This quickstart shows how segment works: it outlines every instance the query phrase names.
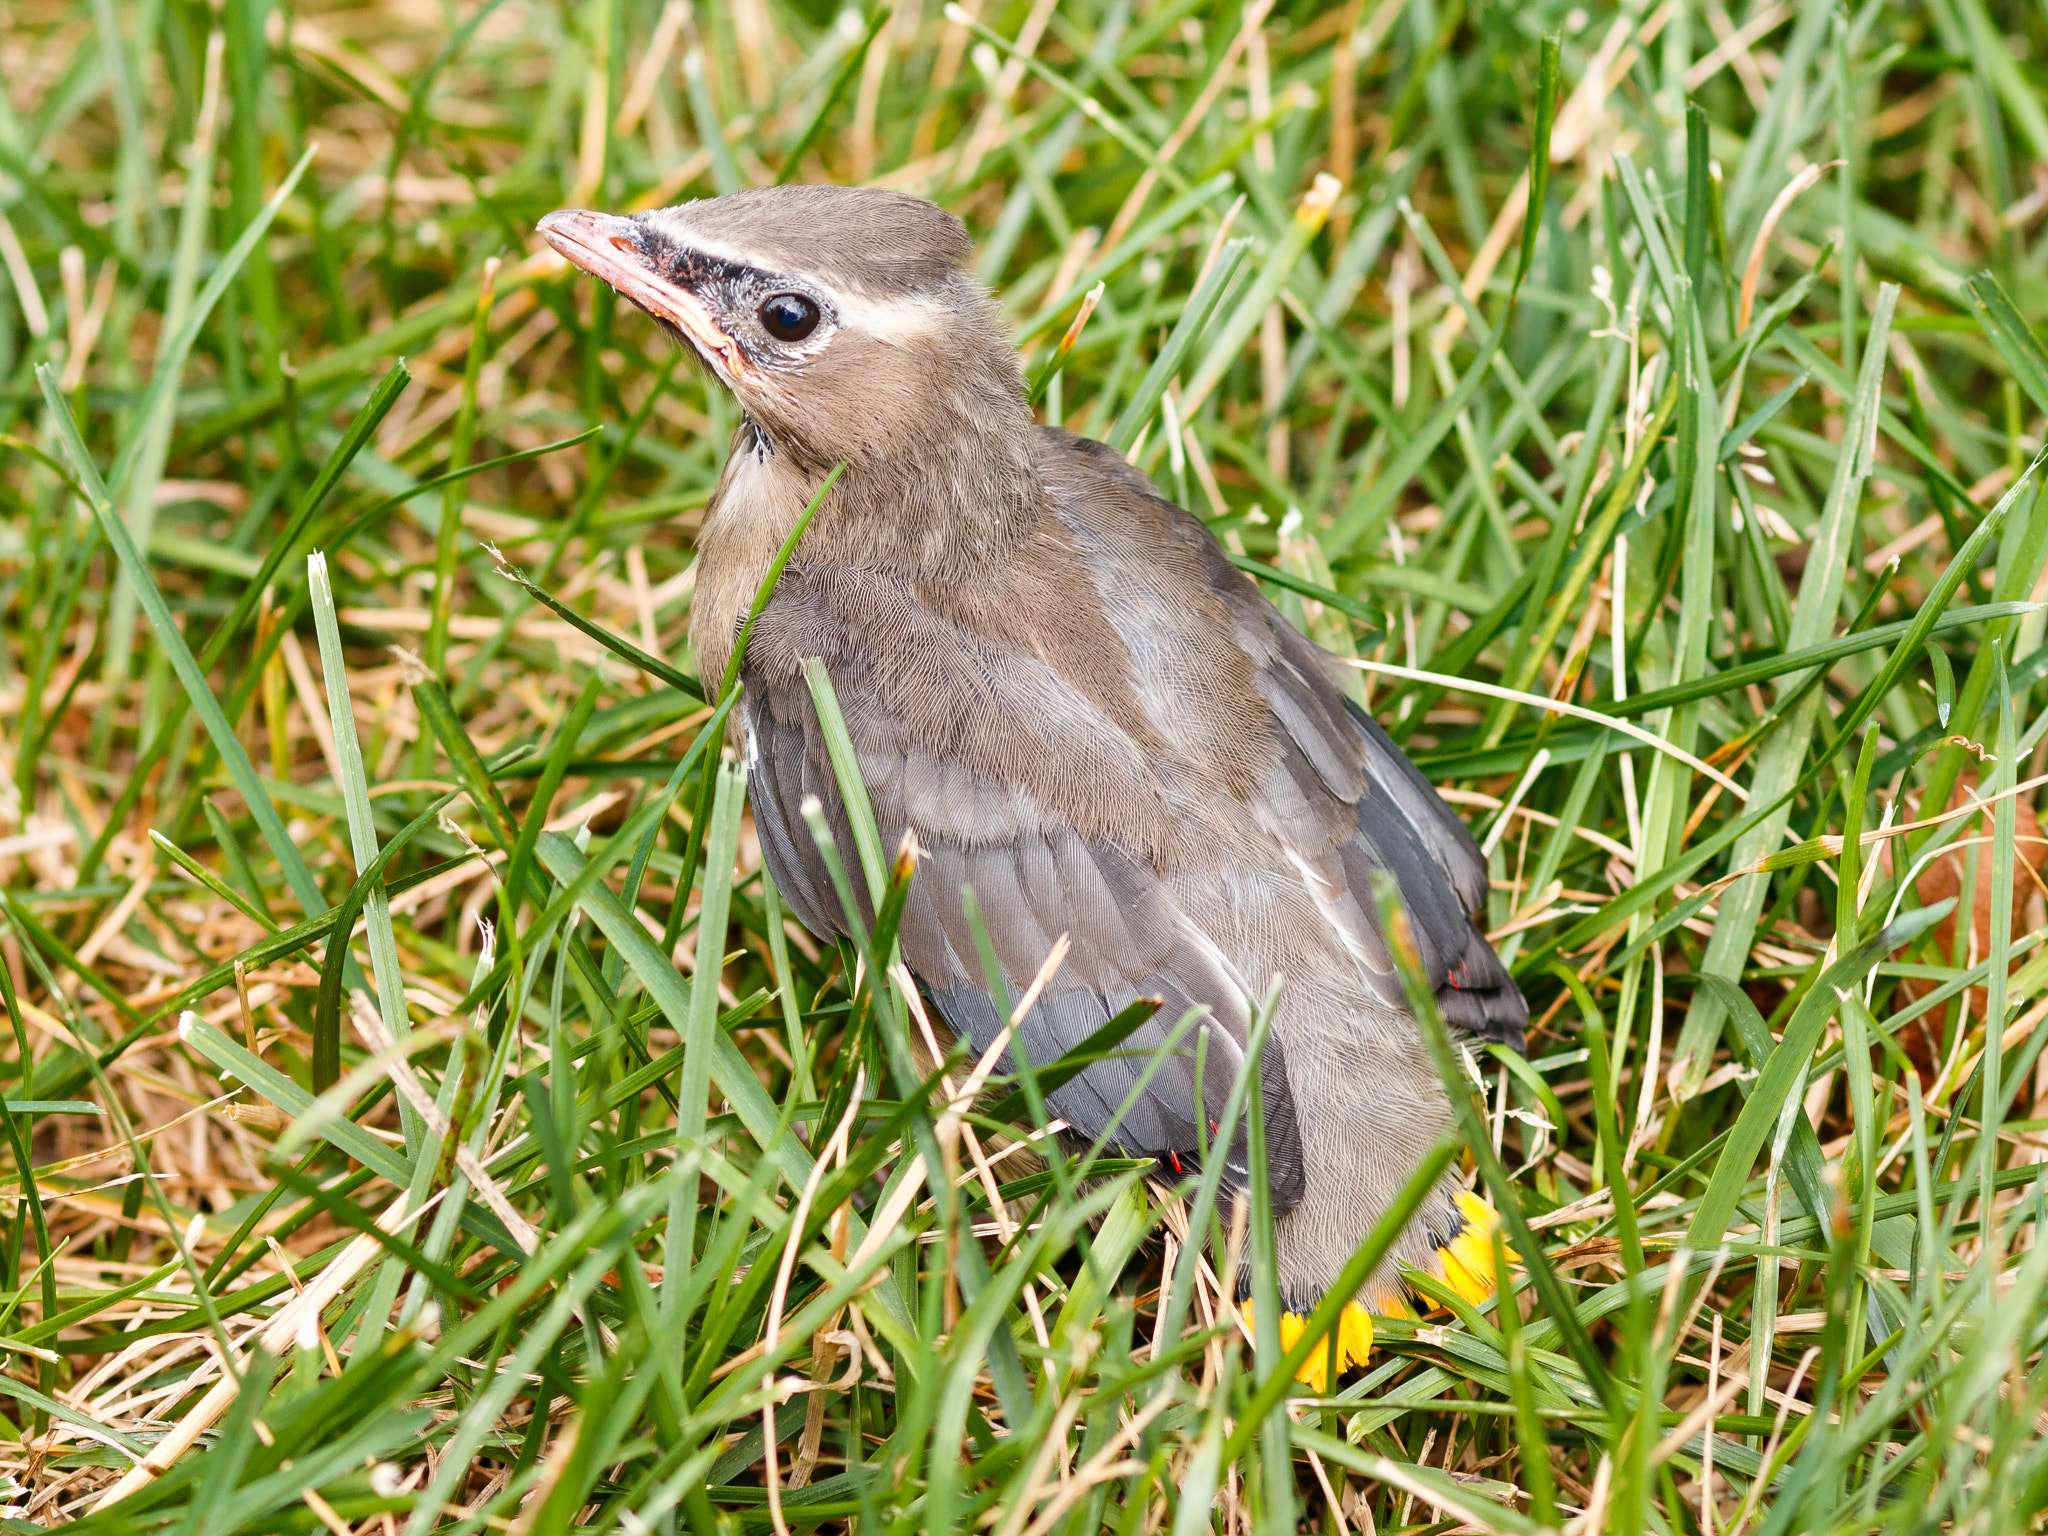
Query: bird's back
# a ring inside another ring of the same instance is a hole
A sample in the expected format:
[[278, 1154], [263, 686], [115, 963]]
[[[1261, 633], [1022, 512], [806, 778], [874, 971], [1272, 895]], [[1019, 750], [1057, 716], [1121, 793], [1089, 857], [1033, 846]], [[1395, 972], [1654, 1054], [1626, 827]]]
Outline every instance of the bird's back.
[[[871, 568], [797, 560], [786, 573], [747, 651], [745, 719], [757, 820], [772, 871], [806, 925], [827, 933], [845, 926], [799, 809], [812, 793], [845, 825], [800, 664], [817, 655], [831, 674], [884, 839], [912, 833], [925, 852], [900, 935], [906, 958], [953, 1029], [984, 1047], [1001, 1027], [962, 890], [969, 887], [1010, 996], [1022, 990], [1062, 932], [1074, 947], [1021, 1039], [1040, 1064], [1078, 1044], [1129, 1001], [1159, 995], [1166, 1005], [1126, 1061], [1099, 1064], [1061, 1089], [1053, 1108], [1088, 1135], [1109, 1127], [1129, 1150], [1190, 1160], [1223, 1099], [1254, 1011], [1276, 975], [1285, 981], [1264, 1071], [1277, 1196], [1308, 1295], [1348, 1257], [1356, 1209], [1383, 1207], [1408, 1173], [1415, 1136], [1445, 1122], [1446, 1104], [1380, 929], [1371, 883], [1375, 868], [1394, 874], [1426, 967], [1455, 1023], [1518, 1040], [1522, 1001], [1468, 915], [1485, 895], [1485, 865], [1464, 829], [1416, 771], [1338, 688], [1327, 655], [1298, 634], [1230, 563], [1209, 532], [1102, 445], [1047, 429], [1037, 439], [1047, 518], [984, 583], [944, 589]], [[1193, 1068], [1159, 1070], [1149, 1093], [1126, 1105], [1143, 1053], [1192, 1006], [1209, 1012], [1216, 1052], [1198, 1089]], [[1419, 1263], [1460, 1225], [1448, 1191], [1401, 1261]]]
[[[1354, 877], [1374, 864], [1395, 876], [1428, 974], [1452, 1023], [1467, 1032], [1519, 1045], [1527, 1010], [1483, 936], [1471, 925], [1489, 891], [1486, 861], [1463, 824], [1388, 737], [1338, 686], [1334, 659], [1295, 630], [1234, 565], [1201, 522], [1156, 494], [1148, 480], [1103, 444], [1049, 428], [1041, 432], [1041, 461], [1048, 488], [1120, 637], [1152, 724], [1196, 761], [1232, 764], [1230, 801], [1216, 809], [1225, 818], [1263, 830], [1270, 856], [1334, 879], [1333, 857]], [[1325, 900], [1325, 917], [1350, 943], [1374, 978], [1388, 975], [1368, 884], [1351, 891], [1356, 912]], [[1379, 990], [1392, 1002], [1400, 995], [1381, 982]]]

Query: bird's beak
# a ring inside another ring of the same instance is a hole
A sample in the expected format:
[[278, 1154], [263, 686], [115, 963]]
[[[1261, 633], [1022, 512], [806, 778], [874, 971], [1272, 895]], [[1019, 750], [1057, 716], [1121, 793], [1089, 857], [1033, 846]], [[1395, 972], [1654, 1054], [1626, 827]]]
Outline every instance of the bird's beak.
[[738, 344], [715, 323], [708, 308], [695, 294], [655, 272], [642, 254], [644, 235], [631, 219], [589, 210], [562, 210], [545, 215], [536, 229], [556, 251], [575, 266], [604, 281], [643, 310], [680, 331], [731, 386], [747, 372], [747, 362]]

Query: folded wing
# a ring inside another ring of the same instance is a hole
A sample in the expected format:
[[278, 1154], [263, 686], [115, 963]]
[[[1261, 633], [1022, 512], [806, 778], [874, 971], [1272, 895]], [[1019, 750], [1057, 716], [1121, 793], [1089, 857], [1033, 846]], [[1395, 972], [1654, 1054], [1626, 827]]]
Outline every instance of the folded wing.
[[[1014, 1072], [1019, 1049], [1040, 1069], [1075, 1048], [1132, 1002], [1157, 998], [1161, 1007], [1115, 1051], [1053, 1090], [1047, 1108], [1081, 1136], [1191, 1172], [1209, 1145], [1246, 1058], [1256, 998], [1225, 952], [1201, 932], [1148, 861], [1061, 824], [1020, 787], [996, 785], [903, 741], [887, 720], [865, 709], [857, 676], [838, 690], [884, 838], [911, 832], [923, 850], [898, 934], [903, 957], [948, 1027], [980, 1053], [998, 1037], [1004, 1023], [981, 948], [985, 936], [1004, 999], [1020, 998], [1063, 933], [1071, 944], [1066, 959], [1015, 1032], [1001, 1069]], [[794, 914], [813, 932], [829, 936], [847, 932], [846, 917], [801, 807], [814, 794], [841, 850], [853, 846], [842, 800], [830, 778], [810, 697], [761, 677], [752, 682], [745, 710], [752, 804], [765, 858]], [[1300, 1199], [1303, 1173], [1284, 1049], [1269, 1037], [1259, 1064], [1272, 1194], [1279, 1212]], [[1226, 1153], [1225, 1187], [1243, 1187], [1250, 1175], [1242, 1131]], [[1189, 1011], [1199, 1014], [1172, 1050], [1164, 1049]]]

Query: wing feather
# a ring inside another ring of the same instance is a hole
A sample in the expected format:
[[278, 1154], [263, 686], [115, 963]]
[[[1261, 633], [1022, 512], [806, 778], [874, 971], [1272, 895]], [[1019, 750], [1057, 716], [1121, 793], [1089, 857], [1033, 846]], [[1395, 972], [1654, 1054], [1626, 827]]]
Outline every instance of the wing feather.
[[[1327, 918], [1361, 959], [1382, 999], [1398, 1004], [1402, 995], [1381, 928], [1372, 879], [1375, 870], [1393, 875], [1421, 961], [1447, 1023], [1467, 1034], [1521, 1048], [1527, 1021], [1526, 1002], [1479, 925], [1490, 886], [1486, 860], [1464, 824], [1367, 712], [1335, 691], [1319, 653], [1261, 598], [1272, 634], [1272, 658], [1259, 674], [1277, 722], [1292, 748], [1262, 786], [1264, 807], [1301, 862], [1321, 883], [1311, 885]], [[1348, 802], [1347, 815], [1334, 840], [1318, 835], [1318, 815]], [[1330, 734], [1339, 728], [1349, 741], [1349, 758], [1338, 758]], [[1244, 576], [1231, 568], [1227, 579], [1242, 583]]]
[[[979, 1052], [1002, 1033], [997, 996], [1020, 997], [1062, 933], [1072, 945], [1065, 963], [1012, 1036], [1013, 1048], [1041, 1067], [1073, 1049], [1134, 1000], [1157, 997], [1162, 1005], [1114, 1057], [1092, 1064], [1055, 1090], [1048, 1106], [1079, 1134], [1188, 1165], [1241, 1073], [1255, 1002], [1243, 968], [1340, 965], [1348, 952], [1369, 992], [1396, 1009], [1405, 1000], [1377, 915], [1374, 874], [1393, 876], [1445, 1017], [1461, 1031], [1520, 1044], [1527, 1007], [1475, 920], [1489, 894], [1486, 862], [1461, 821], [1373, 721], [1338, 689], [1329, 657], [1288, 625], [1194, 518], [1158, 498], [1119, 455], [1048, 432], [1048, 476], [1071, 544], [1062, 555], [1087, 570], [1129, 661], [1129, 698], [1101, 679], [1082, 687], [1029, 645], [991, 639], [1004, 620], [948, 617], [966, 610], [875, 572], [836, 568], [787, 572], [748, 650], [744, 702], [750, 782], [764, 856], [798, 919], [824, 937], [845, 931], [839, 901], [799, 807], [816, 794], [843, 849], [852, 846], [798, 657], [825, 656], [885, 842], [911, 832], [925, 851], [898, 935], [904, 956], [945, 1023]], [[1303, 1194], [1302, 1144], [1282, 1039], [1276, 1031], [1260, 1066], [1275, 1211], [1285, 1213]], [[988, 977], [965, 893], [971, 889], [999, 975]], [[1248, 1179], [1242, 1138], [1223, 1152], [1229, 1183]], [[1190, 1010], [1201, 1019], [1175, 1052], [1160, 1051]], [[1319, 911], [1328, 934], [1282, 931]], [[1369, 1029], [1362, 1010], [1316, 1026]], [[1355, 983], [1340, 980], [1323, 994], [1365, 1000]], [[1220, 837], [1189, 854], [1175, 839]], [[1273, 903], [1277, 880], [1296, 896]]]
[[1140, 473], [1098, 445], [1050, 432], [1047, 441], [1066, 469], [1096, 489], [1070, 494], [1076, 519], [1104, 549], [1103, 559], [1126, 583], [1145, 566], [1118, 542], [1127, 538], [1124, 524], [1092, 510], [1122, 498], [1134, 521], [1151, 520], [1153, 545], [1194, 550], [1211, 599], [1227, 614], [1237, 646], [1251, 659], [1281, 749], [1250, 799], [1250, 807], [1283, 843], [1320, 907], [1383, 1001], [1399, 1005], [1404, 997], [1382, 934], [1371, 879], [1376, 869], [1394, 876], [1424, 965], [1447, 1022], [1473, 1035], [1520, 1046], [1527, 1018], [1526, 1002], [1476, 921], [1490, 892], [1487, 862], [1462, 821], [1372, 718], [1339, 690], [1332, 675], [1333, 659], [1287, 623], [1195, 518], [1159, 497]]
[[[1071, 830], [1042, 824], [1019, 829], [1017, 793], [915, 754], [887, 761], [891, 732], [868, 726], [851, 686], [839, 692], [884, 840], [912, 831], [925, 851], [898, 930], [902, 953], [943, 1021], [979, 1053], [995, 1040], [1003, 1027], [964, 894], [971, 889], [1006, 997], [1020, 997], [1063, 932], [1073, 945], [1068, 960], [1015, 1032], [1000, 1069], [1014, 1073], [1016, 1049], [1042, 1068], [1074, 1048], [1131, 1003], [1157, 997], [1161, 1009], [1108, 1058], [1095, 1062], [1053, 1091], [1047, 1107], [1081, 1136], [1193, 1169], [1241, 1069], [1253, 1013], [1245, 985], [1219, 947], [1188, 918], [1154, 870], [1126, 851], [1089, 845]], [[816, 793], [842, 846], [844, 815], [835, 786], [790, 765], [823, 759], [809, 698], [750, 672], [746, 714], [752, 806], [764, 856], [795, 916], [828, 938], [846, 931], [823, 859], [799, 813], [804, 793]], [[1283, 1049], [1269, 1039], [1260, 1076], [1275, 1211], [1289, 1210], [1301, 1197], [1304, 1174]], [[1226, 1156], [1225, 1186], [1241, 1187], [1249, 1176], [1242, 1132]], [[1172, 1052], [1160, 1053], [1190, 1010], [1203, 1015]]]

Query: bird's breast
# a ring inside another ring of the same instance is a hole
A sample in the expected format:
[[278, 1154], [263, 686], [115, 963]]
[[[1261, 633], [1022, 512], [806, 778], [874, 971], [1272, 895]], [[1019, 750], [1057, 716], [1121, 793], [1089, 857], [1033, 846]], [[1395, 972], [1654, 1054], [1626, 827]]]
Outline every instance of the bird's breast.
[[801, 516], [813, 490], [804, 475], [773, 449], [763, 451], [758, 429], [746, 422], [737, 432], [720, 482], [708, 506], [699, 540], [698, 576], [692, 603], [690, 635], [701, 676], [710, 687], [723, 675], [740, 626], [789, 534]]

